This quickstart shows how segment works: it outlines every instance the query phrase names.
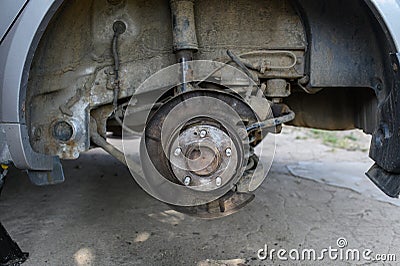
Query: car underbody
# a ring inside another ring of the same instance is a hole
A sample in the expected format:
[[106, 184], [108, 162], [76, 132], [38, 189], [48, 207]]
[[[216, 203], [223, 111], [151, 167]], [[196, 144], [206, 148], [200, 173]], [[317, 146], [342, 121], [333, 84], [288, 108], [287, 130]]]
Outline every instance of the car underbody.
[[[289, 0], [245, 1], [173, 0], [169, 1], [113, 0], [75, 0], [57, 4], [37, 40], [37, 47], [29, 48], [30, 60], [26, 61], [16, 115], [7, 117], [8, 103], [3, 104], [0, 137], [0, 160], [5, 165], [12, 162], [18, 167], [27, 170], [31, 181], [38, 185], [55, 184], [64, 181], [60, 159], [77, 159], [81, 153], [95, 147], [101, 147], [128, 166], [132, 174], [145, 178], [144, 189], [179, 211], [205, 218], [212, 218], [227, 215], [242, 207], [254, 197], [252, 193], [265, 176], [268, 168], [257, 170], [260, 158], [253, 152], [263, 140], [280, 133], [282, 124], [330, 130], [360, 129], [373, 136], [369, 155], [376, 163], [366, 175], [390, 197], [398, 197], [400, 192], [400, 124], [398, 99], [400, 95], [399, 56], [392, 34], [375, 5], [369, 1], [333, 1]], [[140, 166], [124, 147], [125, 154], [107, 142], [106, 137], [110, 134], [128, 138], [142, 136], [139, 150], [144, 150]], [[26, 160], [20, 164], [14, 142], [9, 140], [11, 135], [26, 136], [20, 145]], [[160, 178], [173, 185], [156, 189]], [[235, 110], [235, 115], [225, 115], [231, 110]], [[7, 64], [2, 71], [7, 73]]]

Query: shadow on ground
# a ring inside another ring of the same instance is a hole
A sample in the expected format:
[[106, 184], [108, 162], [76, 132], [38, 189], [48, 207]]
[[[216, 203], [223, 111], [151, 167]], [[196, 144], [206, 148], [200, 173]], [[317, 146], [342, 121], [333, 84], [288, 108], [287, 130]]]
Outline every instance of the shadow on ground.
[[[396, 253], [400, 240], [396, 235], [400, 234], [399, 209], [391, 204], [380, 202], [348, 189], [336, 187], [293, 176], [287, 171], [286, 164], [296, 162], [295, 152], [301, 153], [301, 147], [297, 147], [292, 154], [286, 150], [285, 141], [293, 142], [293, 135], [283, 135], [278, 141], [278, 151], [275, 162], [267, 179], [256, 194], [256, 199], [246, 208], [240, 212], [220, 220], [208, 221], [195, 219], [170, 210], [167, 206], [153, 199], [140, 189], [124, 166], [100, 150], [95, 150], [81, 156], [80, 160], [64, 162], [66, 183], [49, 187], [35, 187], [29, 183], [25, 174], [12, 168], [0, 201], [0, 219], [24, 251], [30, 252], [30, 257], [26, 265], [211, 265], [212, 261], [231, 260], [232, 264], [243, 262], [256, 265], [272, 263], [257, 261], [257, 251], [265, 245], [274, 249], [313, 248], [319, 250], [332, 246], [336, 247], [336, 239], [345, 236], [351, 248], [368, 248], [381, 253]], [[339, 261], [327, 261], [323, 264], [339, 265]], [[305, 140], [298, 140], [305, 148], [309, 149]], [[308, 156], [300, 155], [303, 161]], [[339, 157], [338, 152], [332, 157]], [[361, 156], [358, 152], [354, 157]]]

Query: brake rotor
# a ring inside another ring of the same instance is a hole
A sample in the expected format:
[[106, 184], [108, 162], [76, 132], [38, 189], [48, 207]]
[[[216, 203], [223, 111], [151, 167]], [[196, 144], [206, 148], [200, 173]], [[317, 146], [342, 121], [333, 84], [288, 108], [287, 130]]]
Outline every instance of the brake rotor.
[[182, 213], [204, 219], [214, 219], [224, 217], [232, 214], [238, 211], [244, 207], [248, 204], [255, 198], [254, 194], [248, 193], [241, 193], [230, 191], [220, 198], [209, 203], [197, 206], [189, 207], [185, 207], [170, 205], [172, 209]]
[[[179, 187], [180, 192], [175, 194], [176, 202], [165, 201], [178, 211], [203, 218], [215, 218], [227, 215], [235, 212], [247, 204], [255, 197], [251, 194], [234, 192], [236, 185], [245, 172], [250, 154], [247, 132], [243, 122], [250, 123], [257, 121], [257, 117], [249, 106], [238, 97], [221, 91], [203, 90], [197, 90], [181, 94], [171, 99], [158, 109], [147, 121], [144, 137], [141, 143], [141, 159], [145, 176], [154, 191], [166, 187], [164, 182], [158, 180], [161, 176], [165, 179]], [[158, 194], [164, 196], [169, 192], [163, 191]], [[144, 167], [152, 164], [155, 167]]]

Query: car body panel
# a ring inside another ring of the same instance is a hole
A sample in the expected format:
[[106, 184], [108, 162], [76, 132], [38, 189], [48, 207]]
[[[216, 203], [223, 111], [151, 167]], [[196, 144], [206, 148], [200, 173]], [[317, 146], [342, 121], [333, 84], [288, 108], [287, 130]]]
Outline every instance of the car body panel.
[[[36, 153], [30, 148], [28, 132], [26, 129], [24, 104], [29, 71], [35, 50], [43, 33], [52, 17], [63, 2], [63, 0], [45, 0], [16, 1], [8, 0], [2, 3], [7, 16], [0, 21], [1, 25], [0, 30], [1, 36], [8, 32], [0, 46], [0, 123], [4, 125], [0, 128], [5, 133], [6, 137], [0, 140], [8, 143], [8, 148], [15, 165], [22, 169], [43, 170], [51, 170], [52, 157]], [[397, 56], [400, 61], [400, 22], [399, 18], [400, 10], [400, 0], [366, 0], [365, 2], [381, 16], [380, 20], [384, 23], [396, 47]], [[8, 29], [11, 24], [12, 28]], [[25, 8], [20, 12], [23, 7]]]
[[[1, 141], [6, 142], [12, 159], [15, 165], [21, 169], [36, 170], [42, 171], [47, 170], [51, 171], [53, 167], [53, 157], [34, 152], [30, 146], [28, 133], [26, 129], [23, 106], [23, 102], [25, 99], [26, 87], [29, 74], [30, 65], [37, 45], [49, 21], [58, 8], [62, 1], [50, 1], [32, 0], [27, 3], [25, 8], [15, 22], [0, 46], [0, 98], [1, 102], [0, 113], [1, 130], [5, 133], [5, 137]], [[18, 2], [14, 3], [17, 7]]]
[[400, 52], [400, 0], [369, 0], [368, 2], [372, 3], [381, 16], [396, 46], [398, 52]]
[[0, 10], [0, 43], [6, 35], [8, 31], [24, 7], [28, 0], [2, 0], [1, 5], [3, 6]]

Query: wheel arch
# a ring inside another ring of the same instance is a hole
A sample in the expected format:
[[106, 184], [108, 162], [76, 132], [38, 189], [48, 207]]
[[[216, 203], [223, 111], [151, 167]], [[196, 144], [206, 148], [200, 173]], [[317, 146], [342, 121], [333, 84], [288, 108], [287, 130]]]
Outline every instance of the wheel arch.
[[[10, 151], [14, 162], [19, 168], [28, 169], [50, 169], [52, 160], [51, 156], [45, 156], [34, 152], [30, 146], [28, 132], [25, 121], [25, 103], [27, 86], [31, 64], [37, 47], [42, 36], [50, 21], [65, 0], [51, 0], [47, 1], [35, 0], [29, 0], [25, 7], [5, 37], [0, 47], [0, 72], [2, 75], [0, 93], [0, 100], [1, 104], [0, 111], [0, 124], [5, 132]], [[375, 0], [364, 0], [372, 11], [387, 39], [391, 47], [395, 47], [394, 54], [395, 59], [399, 64], [400, 56], [400, 21], [396, 20], [396, 14], [400, 14], [400, 0], [383, 1]], [[21, 156], [21, 151], [29, 151], [25, 152]], [[302, 21], [305, 23], [307, 17]]]
[[34, 55], [35, 51], [44, 32], [49, 22], [64, 0], [40, 1], [42, 0], [30, 0], [14, 22], [4, 38], [0, 46], [0, 69], [1, 77], [0, 98], [1, 102], [0, 113], [0, 129], [5, 137], [2, 141], [6, 142], [12, 160], [16, 167], [22, 169], [44, 171], [49, 171], [53, 170], [54, 157], [36, 153], [30, 145], [28, 131], [25, 122], [25, 106], [26, 92], [30, 68]]

